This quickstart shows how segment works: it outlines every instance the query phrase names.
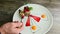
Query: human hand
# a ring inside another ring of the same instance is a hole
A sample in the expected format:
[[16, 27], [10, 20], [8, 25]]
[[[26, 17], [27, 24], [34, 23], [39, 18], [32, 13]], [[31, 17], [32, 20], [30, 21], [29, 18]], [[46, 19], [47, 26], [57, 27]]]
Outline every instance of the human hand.
[[17, 33], [17, 34], [21, 32], [22, 31], [24, 27], [23, 28], [23, 23], [16, 21], [12, 21], [14, 22], [9, 22], [3, 25], [2, 29], [9, 33]]

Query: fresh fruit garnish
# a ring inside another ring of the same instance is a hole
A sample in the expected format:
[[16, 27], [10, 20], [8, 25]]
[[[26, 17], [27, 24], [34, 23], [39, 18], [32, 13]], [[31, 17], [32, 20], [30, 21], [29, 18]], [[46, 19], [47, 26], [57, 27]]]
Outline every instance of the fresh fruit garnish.
[[23, 17], [25, 16], [23, 11], [19, 10], [19, 15], [20, 13], [21, 18], [25, 18]]
[[44, 14], [41, 15], [42, 18], [46, 18], [46, 15]]
[[26, 6], [25, 8], [24, 6], [24, 12], [28, 12], [34, 8]]
[[28, 6], [24, 7], [24, 10], [25, 16], [29, 16], [30, 15], [30, 11]]
[[29, 6], [29, 10], [32, 10], [34, 8], [30, 7]]
[[35, 26], [36, 25], [32, 26], [32, 30], [36, 30], [38, 28]]
[[29, 12], [30, 11], [28, 6], [24, 7], [24, 12]]

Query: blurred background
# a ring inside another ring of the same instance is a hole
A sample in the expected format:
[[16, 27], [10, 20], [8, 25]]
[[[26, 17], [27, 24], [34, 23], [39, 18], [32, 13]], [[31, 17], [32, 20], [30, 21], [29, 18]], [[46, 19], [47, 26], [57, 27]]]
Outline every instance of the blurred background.
[[[1, 17], [2, 19], [0, 19], [1, 20], [2, 20], [6, 19], [4, 18], [4, 15], [8, 15], [9, 16], [5, 16], [6, 17], [8, 17], [10, 22], [11, 20], [12, 22], [12, 18], [15, 11], [17, 9], [21, 6], [24, 5], [25, 2], [31, 3], [38, 4], [42, 5], [49, 9], [53, 16], [53, 23], [54, 21], [53, 26], [51, 29], [47, 34], [60, 34], [60, 0], [0, 0], [0, 16], [2, 15], [2, 17]], [[2, 14], [2, 13], [3, 13], [4, 14]], [[7, 14], [5, 14], [5, 13], [6, 13]], [[8, 20], [7, 21], [8, 23]]]

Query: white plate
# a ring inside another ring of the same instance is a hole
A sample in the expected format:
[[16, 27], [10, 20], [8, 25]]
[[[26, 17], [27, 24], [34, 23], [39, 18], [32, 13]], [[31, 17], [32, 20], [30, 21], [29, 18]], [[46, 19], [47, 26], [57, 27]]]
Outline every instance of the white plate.
[[[39, 23], [38, 23], [34, 20], [31, 18], [30, 17], [31, 24], [34, 23], [32, 24], [37, 26], [37, 28], [35, 31], [33, 30], [31, 30], [31, 26], [29, 27], [27, 27], [25, 26], [27, 18], [26, 16], [23, 20], [24, 26], [24, 30], [20, 32], [22, 33], [20, 34], [45, 34], [49, 31], [52, 26], [53, 22], [53, 18], [51, 14], [48, 9], [40, 5], [36, 4], [26, 4], [26, 5], [19, 7], [16, 11], [13, 16], [13, 21], [21, 21], [21, 19], [19, 15], [19, 11], [17, 10], [21, 9], [19, 10], [24, 10], [22, 9], [26, 6], [33, 7], [33, 10], [31, 10], [31, 14], [37, 16], [39, 16], [41, 19]], [[44, 14], [46, 15], [46, 18], [41, 18], [41, 15]], [[33, 33], [34, 31], [35, 33]]]

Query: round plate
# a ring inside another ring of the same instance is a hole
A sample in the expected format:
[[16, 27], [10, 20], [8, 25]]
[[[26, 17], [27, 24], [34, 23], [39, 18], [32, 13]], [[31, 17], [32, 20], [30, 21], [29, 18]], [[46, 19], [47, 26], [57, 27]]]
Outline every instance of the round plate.
[[[22, 19], [22, 21], [24, 24], [24, 30], [19, 33], [24, 34], [45, 34], [49, 31], [52, 26], [53, 22], [53, 18], [51, 14], [48, 9], [40, 5], [36, 4], [26, 4], [26, 5], [19, 7], [16, 11], [13, 16], [13, 21], [19, 21], [20, 23], [21, 19], [21, 18], [19, 14], [19, 9], [22, 10], [23, 10], [25, 6], [31, 7], [34, 8], [30, 11], [32, 15], [40, 17], [42, 19], [38, 22], [36, 22], [32, 17], [30, 18], [31, 26], [27, 27], [25, 26], [26, 22], [26, 21], [28, 17], [24, 17], [24, 19]], [[36, 30], [32, 30], [31, 28], [34, 24], [35, 25], [37, 29]], [[45, 15], [45, 18], [42, 17], [42, 15]]]

